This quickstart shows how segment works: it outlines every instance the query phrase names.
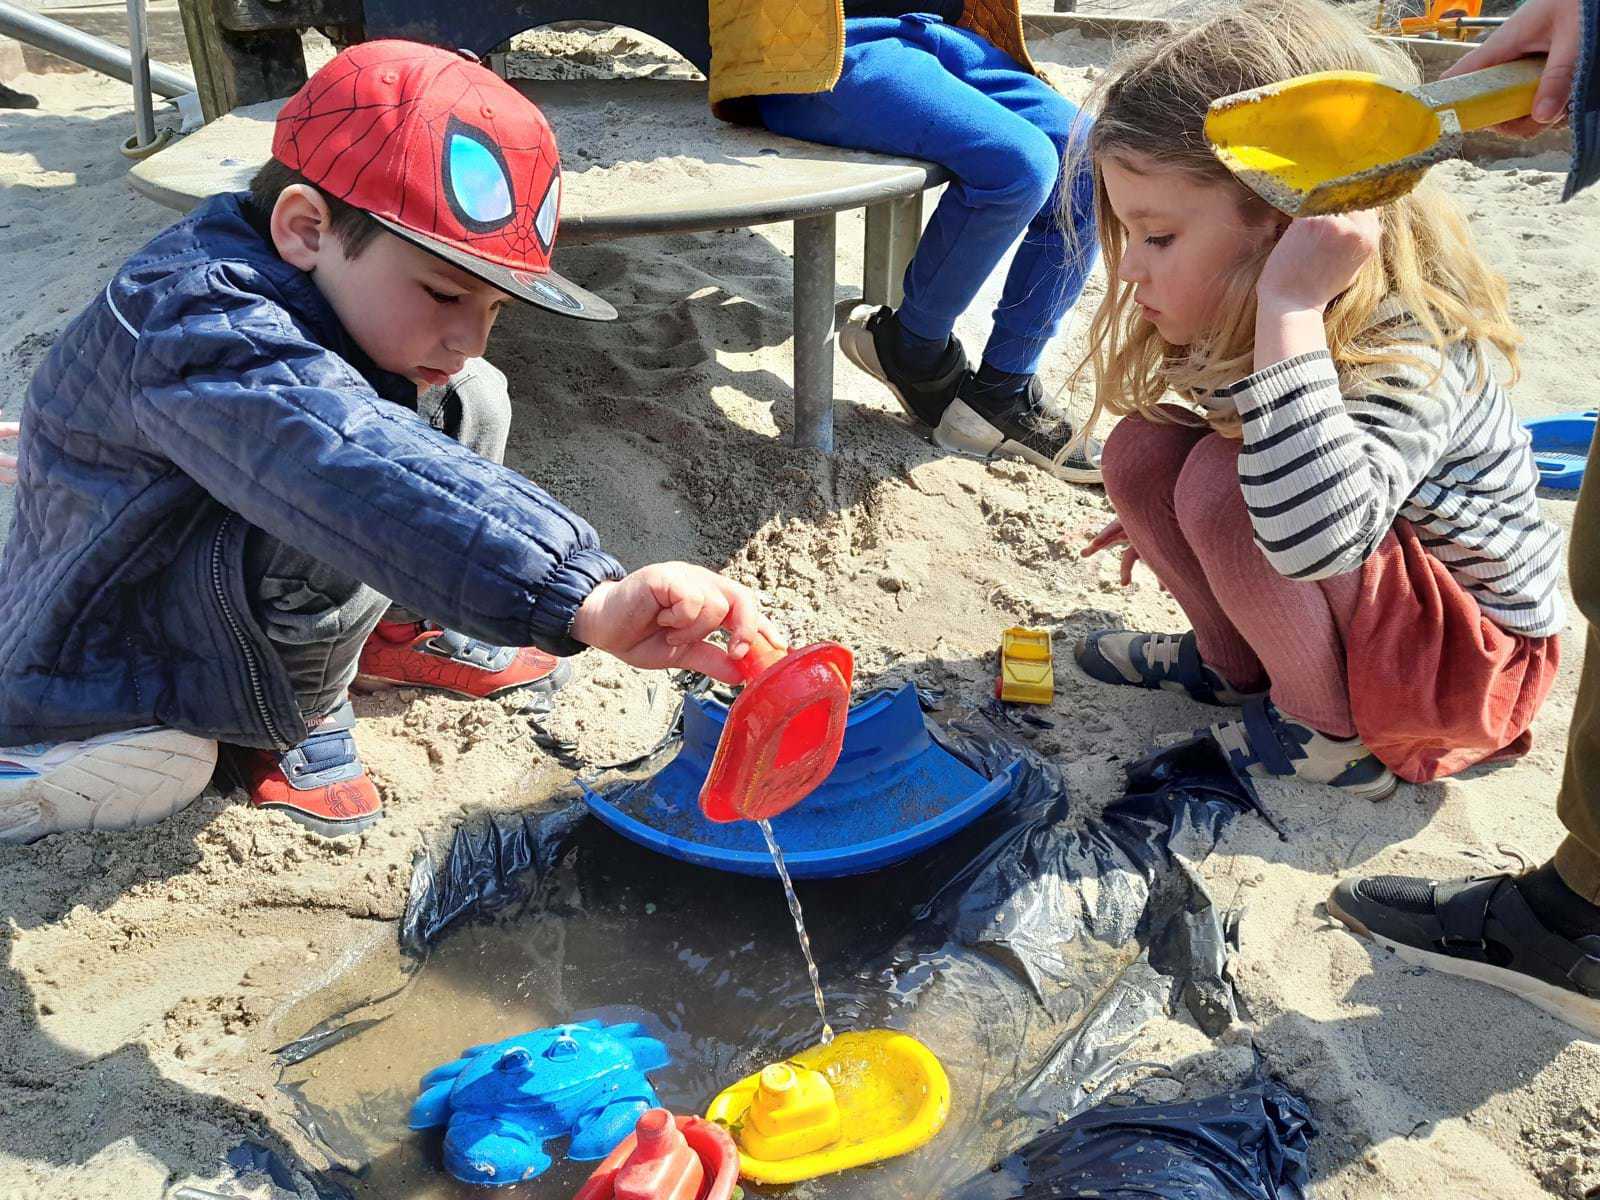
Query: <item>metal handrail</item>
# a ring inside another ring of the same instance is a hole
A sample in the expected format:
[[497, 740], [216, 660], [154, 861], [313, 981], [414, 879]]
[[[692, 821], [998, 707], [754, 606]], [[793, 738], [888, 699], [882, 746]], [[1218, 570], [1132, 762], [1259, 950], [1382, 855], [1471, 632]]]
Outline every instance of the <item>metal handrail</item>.
[[[6, 35], [127, 83], [135, 84], [133, 56], [121, 47], [52, 19], [0, 0], [0, 35]], [[183, 72], [162, 63], [149, 62], [147, 90], [172, 99], [197, 91], [195, 81]], [[130, 0], [130, 15], [134, 3]]]

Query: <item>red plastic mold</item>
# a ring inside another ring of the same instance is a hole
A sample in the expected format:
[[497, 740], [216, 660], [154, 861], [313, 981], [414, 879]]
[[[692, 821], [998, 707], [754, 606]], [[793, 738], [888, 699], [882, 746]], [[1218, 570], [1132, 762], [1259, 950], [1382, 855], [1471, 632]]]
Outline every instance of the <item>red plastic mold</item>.
[[727, 1200], [733, 1193], [739, 1173], [739, 1153], [729, 1134], [722, 1127], [695, 1116], [676, 1116], [659, 1107], [642, 1113], [634, 1130], [604, 1160], [578, 1192], [574, 1200]]
[[853, 666], [852, 652], [835, 642], [821, 642], [787, 654], [750, 652], [742, 661], [749, 682], [729, 709], [725, 727], [699, 798], [703, 814], [712, 821], [759, 820], [777, 816], [805, 798], [827, 778], [839, 758], [849, 711]]

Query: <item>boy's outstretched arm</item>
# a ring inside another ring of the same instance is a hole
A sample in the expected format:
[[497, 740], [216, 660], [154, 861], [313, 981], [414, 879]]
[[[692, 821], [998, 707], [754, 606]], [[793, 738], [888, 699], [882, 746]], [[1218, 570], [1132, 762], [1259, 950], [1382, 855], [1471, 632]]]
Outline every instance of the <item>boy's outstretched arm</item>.
[[625, 574], [586, 522], [519, 474], [474, 454], [397, 405], [381, 399], [355, 370], [295, 324], [284, 307], [270, 299], [271, 282], [222, 262], [198, 271], [142, 321], [133, 364], [132, 416], [140, 436], [220, 502], [275, 538], [345, 570], [401, 604], [463, 633], [502, 645], [535, 645], [563, 655], [582, 649], [570, 632], [579, 607], [598, 584]]

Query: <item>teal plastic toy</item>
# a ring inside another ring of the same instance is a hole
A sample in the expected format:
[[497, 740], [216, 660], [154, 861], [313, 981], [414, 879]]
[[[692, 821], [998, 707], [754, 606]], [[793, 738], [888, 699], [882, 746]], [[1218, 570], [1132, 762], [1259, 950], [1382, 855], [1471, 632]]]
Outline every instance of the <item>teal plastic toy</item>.
[[538, 1176], [553, 1164], [542, 1143], [570, 1134], [566, 1157], [579, 1161], [600, 1160], [632, 1132], [640, 1116], [659, 1102], [645, 1073], [669, 1064], [667, 1048], [634, 1023], [606, 1026], [600, 1020], [561, 1025], [469, 1048], [458, 1058], [429, 1072], [421, 1081], [421, 1094], [412, 1107], [408, 1125], [416, 1130], [445, 1126], [444, 1163], [454, 1178], [478, 1185], [505, 1186]]

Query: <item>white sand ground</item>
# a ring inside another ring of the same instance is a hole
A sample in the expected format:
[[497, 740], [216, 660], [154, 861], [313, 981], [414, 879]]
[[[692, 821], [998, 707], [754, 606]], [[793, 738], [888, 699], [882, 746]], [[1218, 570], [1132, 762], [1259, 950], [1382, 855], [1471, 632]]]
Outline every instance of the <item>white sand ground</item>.
[[[509, 461], [589, 516], [625, 563], [679, 556], [718, 565], [765, 591], [797, 638], [834, 637], [855, 646], [863, 680], [919, 679], [977, 699], [990, 686], [999, 629], [1019, 621], [1055, 631], [1058, 695], [1038, 745], [1064, 759], [1080, 806], [1091, 811], [1119, 794], [1119, 764], [1162, 732], [1203, 723], [1208, 713], [1180, 698], [1098, 687], [1075, 673], [1069, 651], [1079, 633], [1111, 623], [1179, 629], [1183, 619], [1147, 574], [1125, 592], [1110, 561], [1080, 562], [1077, 548], [1109, 515], [1100, 492], [1063, 485], [1026, 466], [944, 458], [903, 424], [893, 402], [839, 359], [838, 452], [831, 460], [790, 449], [789, 238], [783, 227], [564, 249], [558, 266], [619, 302], [618, 324], [588, 327], [517, 308], [501, 322], [490, 351], [512, 378], [518, 408]], [[415, 845], [470, 809], [517, 806], [548, 765], [511, 709], [400, 693], [362, 701], [359, 743], [388, 803], [388, 820], [356, 842], [327, 842], [214, 793], [166, 825], [128, 836], [70, 835], [0, 852], [0, 1197], [146, 1197], [214, 1179], [222, 1153], [249, 1135], [304, 1145], [264, 1052], [304, 1029], [304, 999], [363, 950], [391, 945]], [[1320, 902], [1350, 872], [1484, 872], [1546, 857], [1560, 836], [1552, 804], [1583, 644], [1569, 636], [1560, 684], [1537, 726], [1537, 748], [1519, 764], [1367, 805], [1312, 787], [1268, 785], [1263, 795], [1292, 835], [1283, 845], [1255, 819], [1240, 819], [1202, 870], [1222, 904], [1245, 907], [1235, 976], [1250, 1017], [1249, 1040], [1217, 1049], [1184, 1021], [1157, 1022], [1141, 1041], [1139, 1056], [1173, 1064], [1177, 1087], [1195, 1094], [1232, 1081], [1254, 1050], [1316, 1106], [1316, 1198], [1587, 1196], [1600, 1189], [1600, 1048], [1509, 996], [1408, 968], [1331, 925]], [[20, 80], [44, 102], [38, 112], [0, 115], [0, 412], [15, 413], [32, 367], [112, 267], [173, 216], [127, 190], [117, 145], [131, 128], [126, 87], [92, 75], [55, 73]], [[1559, 206], [1561, 160], [1537, 162], [1445, 165], [1436, 175], [1463, 199], [1488, 256], [1509, 277], [1528, 340], [1516, 405], [1531, 416], [1595, 403], [1600, 261], [1600, 194]], [[551, 724], [601, 761], [653, 743], [670, 706], [647, 704], [645, 675], [589, 655]], [[1034, 47], [1065, 91], [1082, 94], [1106, 47], [1063, 35]], [[980, 349], [998, 278], [959, 328], [972, 352]], [[843, 222], [841, 281], [859, 277], [860, 223]], [[1083, 333], [1081, 321], [1044, 370], [1058, 384]], [[1570, 501], [1551, 497], [1546, 511], [1570, 524]], [[633, 53], [612, 43], [590, 48], [600, 58]]]

